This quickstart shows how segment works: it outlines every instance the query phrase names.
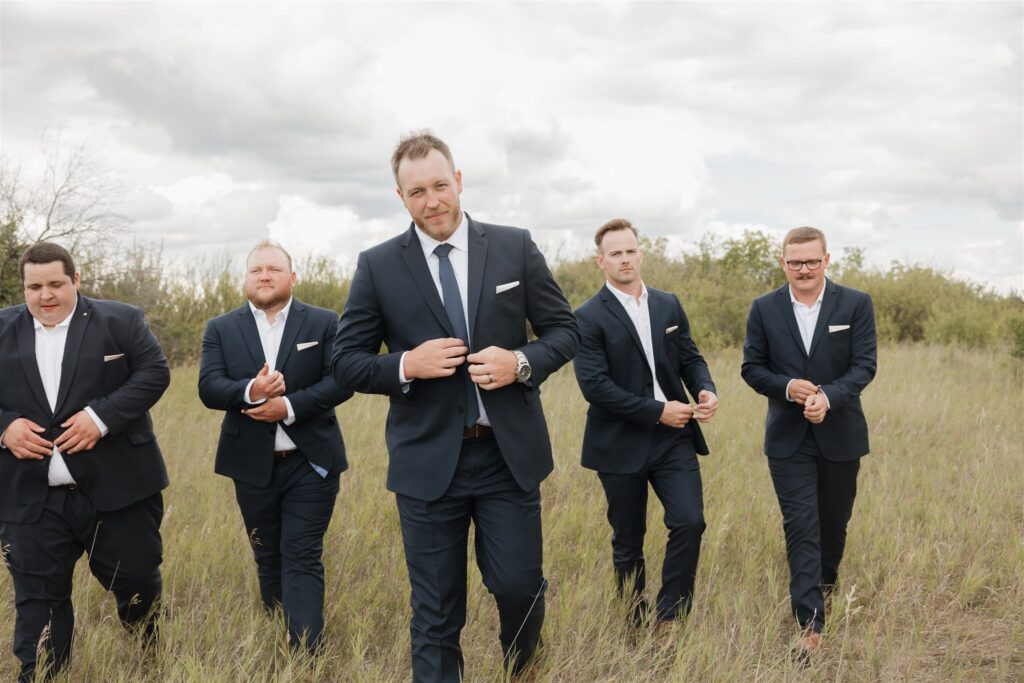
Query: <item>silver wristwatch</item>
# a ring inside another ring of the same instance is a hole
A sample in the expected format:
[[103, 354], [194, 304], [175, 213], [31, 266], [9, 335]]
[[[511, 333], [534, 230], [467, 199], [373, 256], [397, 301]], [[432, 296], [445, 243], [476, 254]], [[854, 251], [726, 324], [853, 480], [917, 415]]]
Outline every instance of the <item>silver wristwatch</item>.
[[516, 350], [512, 350], [517, 359], [517, 364], [515, 372], [515, 382], [524, 383], [530, 379], [532, 370], [526, 355], [522, 351]]

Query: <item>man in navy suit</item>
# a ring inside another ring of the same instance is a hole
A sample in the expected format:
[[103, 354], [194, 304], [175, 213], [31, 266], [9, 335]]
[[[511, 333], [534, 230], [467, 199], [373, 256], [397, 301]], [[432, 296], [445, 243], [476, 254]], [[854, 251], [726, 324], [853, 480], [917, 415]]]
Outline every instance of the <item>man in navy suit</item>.
[[[485, 584], [497, 602], [502, 650], [514, 677], [523, 672], [539, 641], [544, 612], [540, 483], [553, 468], [550, 442], [539, 396], [541, 383], [574, 355], [580, 337], [570, 308], [527, 230], [477, 222], [460, 209], [462, 178], [445, 143], [427, 131], [402, 139], [391, 158], [398, 194], [414, 222], [404, 233], [360, 254], [336, 340], [333, 370], [339, 384], [363, 392], [388, 395], [390, 407], [385, 434], [389, 452], [388, 488], [396, 493], [411, 586], [413, 680], [418, 681], [461, 681], [465, 671], [459, 636], [465, 622], [467, 542], [470, 522], [475, 524], [476, 559]], [[537, 338], [528, 339], [527, 323]]]
[[248, 256], [245, 283], [246, 305], [209, 321], [204, 335], [198, 393], [206, 407], [225, 411], [216, 457], [215, 471], [234, 480], [236, 497], [255, 556], [262, 600], [268, 612], [280, 605], [288, 625], [289, 642], [294, 649], [304, 641], [309, 652], [315, 654], [322, 641], [324, 589], [323, 540], [333, 512], [341, 474], [347, 467], [344, 444], [334, 408], [353, 394], [338, 387], [329, 371], [338, 316], [331, 311], [302, 303], [291, 296], [296, 279], [290, 255], [278, 244], [267, 240], [256, 245]]
[[780, 262], [789, 283], [753, 301], [747, 322], [742, 377], [757, 392], [769, 398], [764, 448], [783, 517], [789, 567], [791, 605], [801, 632], [796, 648], [802, 656], [819, 648], [825, 619], [825, 596], [834, 589], [845, 545], [847, 525], [852, 513], [861, 456], [868, 453], [868, 429], [859, 396], [875, 375], [877, 362], [875, 323], [871, 298], [865, 293], [835, 284], [824, 277], [830, 260], [824, 234], [813, 227], [792, 229], [785, 237]]
[[157, 604], [161, 593], [162, 542], [159, 529], [163, 513], [162, 491], [169, 482], [148, 411], [159, 399], [171, 380], [167, 360], [140, 309], [122, 303], [89, 299], [78, 292], [79, 276], [71, 254], [57, 244], [42, 242], [29, 246], [19, 263], [26, 303], [0, 310], [0, 488], [0, 542], [15, 589], [14, 653], [21, 662], [19, 681], [34, 681], [40, 645], [51, 659], [47, 679], [66, 666], [70, 658], [74, 627], [72, 584], [75, 563], [86, 552], [91, 573], [115, 596], [120, 620], [150, 644], [156, 635]]
[[[647, 287], [640, 278], [643, 255], [638, 243], [638, 232], [627, 219], [614, 219], [599, 228], [594, 238], [599, 251], [595, 261], [606, 277], [606, 284], [575, 312], [583, 337], [574, 364], [577, 380], [589, 406], [582, 450], [582, 466], [596, 470], [608, 500], [607, 516], [612, 529], [613, 566], [620, 595], [632, 585], [632, 621], [638, 625], [646, 618], [644, 541], [649, 482], [665, 509], [665, 521], [669, 534], [655, 614], [658, 626], [671, 624], [690, 611], [702, 535], [705, 528], [701, 480], [697, 454], [709, 453], [698, 422], [708, 422], [715, 414], [718, 402], [710, 372], [691, 337], [688, 320], [676, 296]], [[700, 402], [690, 406], [686, 390]]]

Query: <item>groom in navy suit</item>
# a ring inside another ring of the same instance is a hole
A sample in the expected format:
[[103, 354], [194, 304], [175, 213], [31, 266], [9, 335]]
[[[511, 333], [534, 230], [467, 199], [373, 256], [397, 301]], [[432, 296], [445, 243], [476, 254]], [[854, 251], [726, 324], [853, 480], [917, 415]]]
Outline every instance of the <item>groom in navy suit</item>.
[[[637, 626], [646, 619], [644, 542], [649, 482], [664, 507], [669, 536], [654, 617], [659, 627], [671, 625], [691, 609], [702, 534], [705, 528], [701, 480], [697, 454], [709, 453], [698, 422], [708, 422], [715, 414], [718, 402], [710, 372], [691, 337], [688, 320], [676, 296], [647, 287], [641, 278], [642, 255], [636, 229], [625, 219], [614, 219], [599, 228], [594, 238], [599, 251], [595, 261], [607, 278], [606, 285], [576, 311], [583, 340], [574, 362], [577, 380], [589, 406], [582, 450], [582, 466], [596, 470], [608, 500], [607, 516], [612, 529], [613, 566], [620, 594], [632, 587], [632, 620]], [[690, 405], [686, 390], [700, 402]]]
[[830, 261], [823, 232], [806, 226], [791, 230], [785, 237], [780, 262], [788, 281], [782, 288], [754, 300], [748, 319], [741, 376], [755, 391], [769, 398], [764, 449], [782, 513], [790, 576], [791, 605], [801, 632], [796, 651], [803, 656], [819, 648], [825, 619], [825, 598], [834, 588], [845, 546], [847, 525], [852, 514], [861, 457], [868, 453], [868, 428], [859, 396], [874, 377], [877, 363], [875, 323], [871, 298], [865, 293], [833, 283], [824, 276]]
[[344, 444], [334, 408], [353, 394], [338, 387], [328, 371], [338, 318], [334, 312], [303, 303], [291, 296], [296, 279], [290, 255], [276, 242], [266, 241], [257, 244], [248, 255], [245, 282], [246, 304], [210, 321], [204, 333], [198, 391], [206, 407], [225, 411], [216, 458], [215, 471], [234, 480], [235, 494], [255, 556], [262, 600], [268, 611], [281, 606], [288, 624], [289, 641], [294, 649], [304, 641], [309, 651], [314, 654], [322, 641], [324, 592], [323, 541], [335, 505], [340, 475], [347, 467]]
[[475, 525], [476, 559], [485, 583], [498, 605], [502, 653], [515, 678], [522, 674], [539, 642], [544, 615], [540, 483], [554, 469], [549, 438], [540, 399], [540, 384], [574, 355], [579, 340], [576, 319], [527, 230], [478, 222], [460, 209], [461, 177], [446, 143], [427, 131], [402, 139], [391, 158], [398, 193], [413, 222], [403, 233], [360, 254], [337, 338], [332, 370], [339, 384], [362, 392], [388, 395], [390, 404], [385, 435], [389, 453], [388, 486], [396, 495], [412, 592], [411, 638], [414, 682], [461, 681], [465, 674], [459, 635], [466, 619], [467, 545], [470, 522]]

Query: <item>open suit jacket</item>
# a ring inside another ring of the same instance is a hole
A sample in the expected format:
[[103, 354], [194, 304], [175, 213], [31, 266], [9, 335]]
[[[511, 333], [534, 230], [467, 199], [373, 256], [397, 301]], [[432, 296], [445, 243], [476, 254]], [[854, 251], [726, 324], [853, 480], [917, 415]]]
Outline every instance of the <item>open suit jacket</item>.
[[[769, 398], [764, 447], [765, 455], [774, 458], [786, 458], [792, 455], [801, 443], [808, 428], [812, 429], [824, 457], [837, 461], [853, 460], [869, 452], [867, 423], [861, 406], [860, 394], [875, 375], [877, 363], [875, 322], [872, 302], [868, 294], [827, 281], [809, 353], [805, 351], [793, 309], [788, 284], [755, 300], [749, 313], [741, 375], [753, 389]], [[805, 379], [821, 386], [831, 405], [823, 422], [814, 426], [803, 417], [803, 405], [786, 400], [786, 386], [791, 379]]]
[[[91, 450], [63, 456], [68, 469], [80, 489], [99, 511], [118, 510], [155, 494], [168, 486], [168, 477], [148, 410], [159, 400], [171, 380], [167, 359], [144, 319], [142, 309], [118, 302], [95, 300], [80, 295], [68, 330], [55, 411], [50, 409], [36, 359], [34, 322], [26, 304], [0, 309], [0, 433], [17, 418], [24, 417], [47, 429], [41, 436], [52, 442], [65, 430], [59, 425], [88, 405], [110, 430]], [[40, 517], [47, 494], [49, 457], [39, 460], [19, 460], [6, 448], [0, 448], [0, 520], [16, 523], [34, 523]]]
[[[575, 373], [583, 395], [590, 404], [582, 447], [582, 466], [605, 473], [628, 474], [639, 471], [647, 460], [655, 427], [662, 414], [664, 403], [654, 399], [653, 377], [636, 328], [622, 304], [605, 285], [575, 312], [580, 326], [582, 341], [574, 362]], [[716, 392], [709, 370], [692, 339], [687, 318], [675, 295], [647, 287], [652, 346], [658, 382], [668, 399], [688, 403], [686, 388], [694, 399], [704, 390]], [[698, 423], [691, 419], [695, 449], [701, 455], [709, 452]]]
[[[406, 232], [360, 254], [336, 340], [332, 372], [340, 385], [362, 392], [384, 394], [391, 398], [385, 433], [390, 456], [388, 489], [419, 500], [437, 500], [449, 486], [459, 458], [467, 399], [464, 382], [465, 363], [452, 377], [414, 381], [403, 389], [398, 375], [401, 354], [431, 339], [455, 336], [432, 277], [413, 225]], [[542, 256], [526, 230], [477, 222], [468, 216], [468, 312], [471, 353], [493, 345], [524, 352], [533, 372], [528, 383], [514, 383], [496, 390], [479, 392], [502, 454], [518, 485], [525, 491], [534, 490], [553, 468], [550, 442], [539, 395], [541, 383], [575, 354], [579, 339], [576, 320]], [[527, 320], [537, 338], [528, 342]], [[389, 352], [379, 355], [382, 341]], [[498, 286], [516, 284], [498, 293]]]
[[276, 428], [280, 424], [305, 458], [335, 476], [348, 468], [345, 450], [335, 411], [336, 406], [351, 397], [352, 392], [339, 388], [330, 375], [330, 361], [337, 323], [337, 314], [329, 310], [305, 304], [293, 298], [286, 320], [275, 366], [285, 377], [286, 393], [295, 414], [295, 422], [289, 425], [258, 421], [242, 414], [241, 409], [253, 407], [244, 400], [245, 389], [266, 362], [254, 316], [248, 304], [209, 321], [204, 334], [199, 379], [199, 397], [208, 408], [225, 411], [214, 469], [219, 474], [259, 487], [267, 486], [271, 479]]

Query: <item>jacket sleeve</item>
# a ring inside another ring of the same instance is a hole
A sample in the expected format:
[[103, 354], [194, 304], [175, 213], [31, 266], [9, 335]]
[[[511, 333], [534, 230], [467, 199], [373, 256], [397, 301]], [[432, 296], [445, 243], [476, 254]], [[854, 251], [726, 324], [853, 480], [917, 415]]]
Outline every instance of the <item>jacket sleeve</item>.
[[320, 346], [322, 350], [322, 377], [314, 384], [286, 395], [292, 405], [297, 423], [332, 410], [338, 405], [349, 399], [354, 393], [350, 390], [339, 387], [331, 372], [331, 362], [337, 330], [337, 322], [329, 319], [325, 324]]
[[394, 352], [382, 355], [379, 352], [385, 337], [385, 321], [377, 294], [369, 261], [364, 251], [359, 257], [356, 271], [353, 277], [344, 311], [338, 323], [331, 368], [334, 379], [340, 387], [364, 393], [385, 394], [397, 398], [404, 398], [412, 394], [413, 381], [407, 393], [403, 393], [399, 375], [400, 352]]
[[653, 429], [663, 413], [664, 403], [655, 399], [633, 394], [620, 387], [611, 378], [603, 334], [599, 326], [584, 313], [577, 311], [581, 340], [573, 365], [577, 381], [586, 400], [614, 417], [629, 421], [648, 429]]
[[143, 415], [160, 399], [170, 382], [170, 372], [167, 360], [156, 338], [146, 323], [141, 309], [131, 307], [130, 321], [124, 346], [129, 372], [127, 379], [114, 391], [87, 404], [105, 424], [111, 434], [118, 434], [130, 423]]
[[852, 336], [850, 362], [846, 371], [828, 384], [822, 385], [821, 391], [828, 397], [830, 411], [840, 408], [854, 398], [858, 397], [875, 376], [877, 365], [877, 343], [875, 322], [872, 299], [865, 293], [855, 308], [850, 324]]
[[768, 341], [758, 301], [755, 300], [748, 315], [741, 370], [741, 375], [745, 382], [758, 393], [775, 400], [786, 402], [786, 388], [791, 378], [773, 371], [770, 366]]
[[217, 410], [239, 410], [248, 406], [244, 400], [245, 390], [252, 378], [236, 379], [229, 377], [225, 360], [225, 352], [219, 330], [214, 319], [207, 323], [202, 342], [201, 360], [198, 383], [199, 395], [201, 400], [206, 407]]
[[572, 310], [551, 273], [542, 254], [533, 241], [528, 231], [523, 231], [526, 267], [526, 316], [537, 339], [518, 349], [523, 352], [530, 364], [531, 370], [529, 385], [538, 386], [551, 374], [574, 357], [580, 342], [580, 331]]
[[706, 390], [718, 394], [706, 362], [692, 338], [688, 319], [678, 298], [673, 295], [678, 315], [680, 320], [678, 346], [679, 353], [678, 364], [678, 373], [691, 396], [697, 401], [701, 391]]

